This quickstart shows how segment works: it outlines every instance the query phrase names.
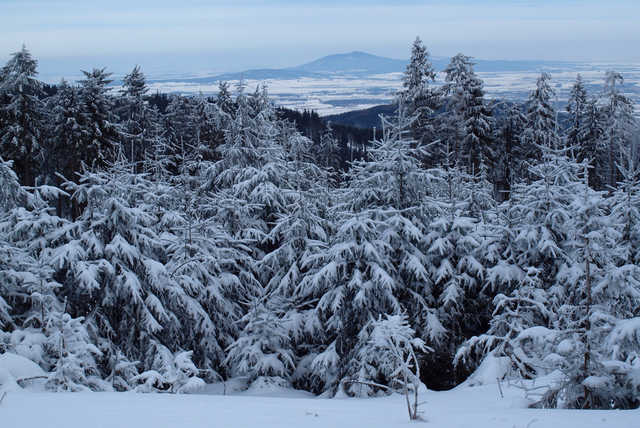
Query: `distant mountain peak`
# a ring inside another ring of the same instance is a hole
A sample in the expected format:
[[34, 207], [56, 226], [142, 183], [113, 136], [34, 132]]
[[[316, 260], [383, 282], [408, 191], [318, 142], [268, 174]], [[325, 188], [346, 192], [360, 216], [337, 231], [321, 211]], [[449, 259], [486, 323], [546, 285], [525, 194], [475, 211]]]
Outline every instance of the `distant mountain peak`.
[[316, 73], [338, 73], [351, 72], [363, 74], [370, 74], [394, 72], [403, 70], [407, 62], [406, 60], [400, 60], [382, 57], [361, 51], [353, 51], [351, 52], [334, 54], [323, 57], [316, 60], [290, 69]]

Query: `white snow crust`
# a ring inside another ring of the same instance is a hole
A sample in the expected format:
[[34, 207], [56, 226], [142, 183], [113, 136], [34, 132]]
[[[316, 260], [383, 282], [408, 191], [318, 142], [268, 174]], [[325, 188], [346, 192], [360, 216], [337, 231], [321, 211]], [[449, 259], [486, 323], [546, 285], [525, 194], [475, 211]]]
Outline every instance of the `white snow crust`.
[[[398, 395], [368, 399], [340, 398], [328, 399], [312, 397], [304, 398], [292, 389], [286, 397], [282, 388], [271, 389], [276, 396], [269, 395], [268, 388], [260, 388], [263, 396], [248, 395], [236, 391], [232, 382], [227, 390], [234, 395], [211, 395], [217, 388], [207, 388], [210, 394], [193, 395], [116, 393], [38, 393], [23, 391], [10, 391], [0, 405], [0, 426], [8, 428], [112, 428], [130, 427], [141, 428], [186, 427], [190, 428], [235, 427], [259, 428], [280, 427], [339, 428], [346, 427], [389, 428], [410, 426], [403, 396]], [[441, 428], [600, 428], [604, 427], [636, 428], [640, 426], [640, 410], [616, 411], [552, 410], [527, 409], [520, 390], [503, 383], [504, 399], [500, 395], [496, 382], [474, 387], [462, 385], [453, 390], [444, 392], [426, 391], [420, 395], [426, 427]], [[493, 364], [486, 371], [492, 378], [499, 364]]]

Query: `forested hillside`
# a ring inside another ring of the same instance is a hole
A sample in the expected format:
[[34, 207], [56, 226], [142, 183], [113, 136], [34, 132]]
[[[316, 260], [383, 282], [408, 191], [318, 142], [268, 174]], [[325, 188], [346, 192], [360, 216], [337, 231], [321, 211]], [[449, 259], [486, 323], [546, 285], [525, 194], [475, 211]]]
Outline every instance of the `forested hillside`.
[[[459, 383], [488, 356], [510, 358], [512, 375], [529, 380], [556, 372], [559, 380], [542, 393], [538, 406], [581, 408], [628, 408], [640, 406], [640, 172], [638, 161], [638, 126], [630, 101], [622, 94], [623, 75], [609, 71], [603, 93], [588, 93], [578, 75], [566, 113], [568, 128], [557, 124], [552, 77], [542, 72], [525, 105], [488, 102], [470, 56], [456, 55], [445, 70], [446, 85], [436, 89], [428, 49], [416, 38], [393, 117], [384, 117], [373, 142], [357, 141], [355, 131], [336, 127], [308, 133], [274, 106], [264, 88], [231, 88], [223, 82], [216, 98], [149, 95], [142, 69], [134, 67], [119, 92], [109, 91], [110, 75], [103, 67], [87, 71], [79, 82], [46, 87], [37, 80], [37, 61], [23, 47], [0, 71], [0, 350], [35, 361], [46, 373], [47, 388], [55, 391], [118, 390], [188, 392], [205, 383], [237, 376], [271, 381], [320, 394], [372, 395], [398, 383], [398, 361], [419, 361], [419, 377], [431, 389], [448, 389]], [[390, 358], [386, 343], [402, 353]]]

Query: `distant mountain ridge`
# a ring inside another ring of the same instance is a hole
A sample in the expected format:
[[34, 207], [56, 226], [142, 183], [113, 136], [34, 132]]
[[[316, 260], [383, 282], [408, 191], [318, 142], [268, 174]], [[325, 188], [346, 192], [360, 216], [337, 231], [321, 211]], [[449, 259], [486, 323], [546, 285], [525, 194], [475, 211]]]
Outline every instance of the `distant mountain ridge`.
[[408, 62], [407, 60], [394, 59], [382, 57], [359, 51], [354, 51], [349, 53], [337, 54], [326, 56], [317, 60], [289, 69], [315, 73], [336, 73], [373, 74], [397, 72], [404, 70]]
[[[306, 78], [329, 78], [338, 76], [355, 78], [380, 74], [403, 72], [409, 60], [395, 59], [375, 55], [360, 51], [329, 55], [299, 66], [277, 69], [266, 68], [262, 69], [253, 69], [240, 72], [216, 74], [210, 76], [189, 78], [153, 80], [153, 82], [167, 82], [174, 81], [203, 84], [209, 84], [225, 80], [286, 80]], [[475, 60], [475, 68], [476, 72], [525, 71], [537, 72], [543, 69], [552, 71], [557, 68], [565, 68], [570, 65], [577, 65], [578, 63], [556, 61], [484, 60]], [[442, 71], [449, 64], [450, 57], [431, 57], [434, 68], [438, 71]]]
[[[360, 76], [385, 73], [400, 72], [404, 70], [408, 61], [382, 57], [359, 51], [354, 51], [347, 53], [329, 55], [310, 62], [297, 66], [279, 69], [253, 69], [240, 72], [226, 73], [203, 77], [180, 79], [181, 82], [197, 83], [201, 84], [224, 80], [254, 80], [277, 79], [324, 78], [340, 75]], [[153, 80], [159, 82], [176, 81], [175, 79]]]

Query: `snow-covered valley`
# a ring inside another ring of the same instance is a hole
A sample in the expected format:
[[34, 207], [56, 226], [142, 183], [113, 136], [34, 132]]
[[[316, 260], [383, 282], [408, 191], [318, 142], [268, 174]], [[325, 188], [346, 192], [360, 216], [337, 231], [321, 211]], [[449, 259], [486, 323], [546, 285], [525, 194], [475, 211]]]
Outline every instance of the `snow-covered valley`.
[[[376, 105], [392, 103], [396, 93], [402, 86], [402, 73], [404, 69], [399, 67], [397, 71], [355, 73], [337, 68], [334, 72], [292, 76], [285, 74], [279, 75], [275, 69], [270, 75], [249, 72], [197, 78], [155, 79], [152, 75], [149, 87], [154, 92], [190, 94], [214, 94], [218, 92], [219, 80], [228, 80], [233, 88], [241, 79], [252, 92], [258, 85], [266, 85], [273, 100], [279, 105], [289, 108], [314, 110], [322, 116], [369, 108]], [[556, 90], [558, 106], [563, 106], [569, 97], [570, 90], [576, 79], [576, 75], [580, 73], [589, 89], [596, 93], [603, 90], [606, 71], [615, 70], [621, 73], [625, 80], [624, 93], [633, 100], [637, 111], [640, 104], [640, 63], [559, 63], [531, 62], [515, 63], [519, 66], [514, 69], [514, 63], [506, 62], [487, 65], [487, 61], [480, 61], [478, 76], [484, 81], [487, 97], [493, 99], [505, 99], [515, 101], [524, 101], [534, 87], [541, 71], [550, 72]], [[445, 84], [445, 73], [437, 73], [436, 86]]]

